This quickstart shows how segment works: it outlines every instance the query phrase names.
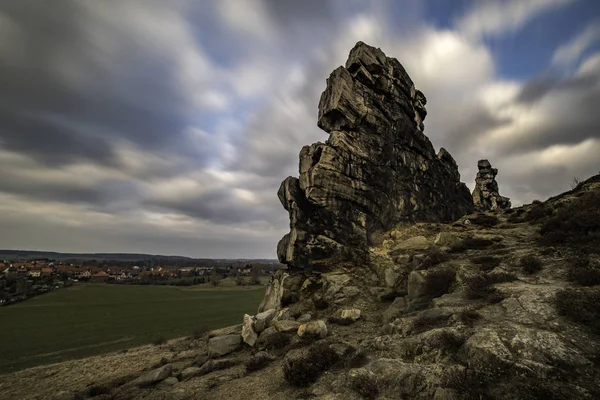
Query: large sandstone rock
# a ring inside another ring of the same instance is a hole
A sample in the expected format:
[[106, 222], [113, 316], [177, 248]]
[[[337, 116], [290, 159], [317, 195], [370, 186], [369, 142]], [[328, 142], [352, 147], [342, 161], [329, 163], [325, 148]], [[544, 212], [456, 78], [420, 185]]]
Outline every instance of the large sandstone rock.
[[430, 141], [423, 133], [423, 121], [426, 115], [424, 95], [417, 90], [401, 64], [395, 59], [389, 58], [380, 50], [359, 42], [351, 51], [345, 67], [340, 67], [331, 73], [319, 103], [318, 126], [330, 134], [326, 143], [319, 142], [303, 148], [300, 153], [300, 178], [289, 177], [284, 180], [277, 195], [290, 216], [290, 232], [282, 238], [277, 247], [278, 258], [281, 262], [297, 268], [325, 269], [328, 260], [342, 260], [359, 261], [366, 259], [367, 247], [376, 236], [403, 221], [452, 221], [473, 210], [472, 198], [466, 186], [461, 182], [456, 163], [448, 152], [442, 148], [437, 155]]
[[498, 185], [495, 179], [498, 172], [497, 168], [492, 168], [490, 162], [487, 160], [478, 160], [478, 172], [476, 178], [476, 185], [472, 193], [473, 201], [475, 208], [480, 211], [493, 211], [499, 209], [511, 208], [511, 203], [509, 198], [501, 196], [498, 191]]
[[250, 346], [254, 346], [258, 336], [254, 329], [254, 322], [253, 318], [249, 315], [245, 313], [243, 320], [243, 324], [242, 331], [241, 335], [244, 342]]
[[145, 374], [130, 382], [129, 382], [128, 386], [133, 386], [144, 387], [152, 385], [164, 380], [172, 375], [172, 365], [167, 363], [166, 365], [151, 371]]
[[236, 350], [240, 347], [242, 342], [242, 338], [240, 334], [228, 334], [230, 335], [219, 336], [209, 339], [208, 346], [208, 354], [210, 358], [219, 357], [230, 353]]

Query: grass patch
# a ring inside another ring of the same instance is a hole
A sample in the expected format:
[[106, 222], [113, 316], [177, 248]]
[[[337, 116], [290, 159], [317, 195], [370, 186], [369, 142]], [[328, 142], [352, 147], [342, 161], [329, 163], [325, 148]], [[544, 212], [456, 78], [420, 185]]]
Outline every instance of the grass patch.
[[0, 323], [4, 329], [0, 329], [0, 374], [13, 372], [29, 367], [96, 355], [150, 343], [161, 335], [168, 339], [189, 336], [191, 326], [205, 326], [208, 330], [239, 323], [243, 313], [254, 314], [258, 305], [264, 296], [264, 288], [249, 290], [242, 287], [211, 289], [198, 289], [194, 287], [154, 286], [134, 286], [99, 284], [79, 284], [72, 287], [55, 291], [8, 307], [0, 307]]
[[559, 314], [566, 317], [575, 322], [588, 327], [592, 329], [595, 333], [600, 334], [600, 290], [596, 288], [582, 288], [578, 289], [566, 289], [557, 293], [555, 301], [555, 305]]
[[542, 264], [541, 260], [537, 257], [533, 255], [527, 255], [520, 258], [519, 266], [522, 271], [527, 274], [534, 274], [538, 272], [542, 269]]
[[600, 253], [600, 191], [593, 192], [584, 192], [581, 196], [566, 204], [558, 210], [557, 214], [543, 223], [540, 229], [542, 237], [539, 244], [546, 245], [567, 245], [581, 248], [585, 248], [587, 252]]
[[328, 343], [320, 342], [302, 350], [301, 356], [289, 357], [289, 353], [286, 357], [283, 364], [283, 372], [285, 380], [293, 386], [301, 387], [308, 386], [316, 381], [321, 374], [333, 366], [338, 361], [338, 354], [330, 347]]

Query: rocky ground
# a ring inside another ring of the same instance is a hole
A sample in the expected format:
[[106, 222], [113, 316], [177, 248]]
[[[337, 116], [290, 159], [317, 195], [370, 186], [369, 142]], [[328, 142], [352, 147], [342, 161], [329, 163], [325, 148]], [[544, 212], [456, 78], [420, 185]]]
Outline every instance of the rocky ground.
[[428, 399], [600, 399], [600, 271], [597, 235], [600, 178], [594, 177], [572, 191], [545, 202], [496, 213], [467, 215], [453, 224], [422, 223], [396, 227], [370, 250], [370, 261], [367, 265], [333, 264], [323, 273], [281, 271], [270, 285], [259, 315], [245, 318], [244, 324], [156, 346], [146, 346], [122, 352], [35, 368], [0, 377], [0, 397], [8, 399], [231, 399]]

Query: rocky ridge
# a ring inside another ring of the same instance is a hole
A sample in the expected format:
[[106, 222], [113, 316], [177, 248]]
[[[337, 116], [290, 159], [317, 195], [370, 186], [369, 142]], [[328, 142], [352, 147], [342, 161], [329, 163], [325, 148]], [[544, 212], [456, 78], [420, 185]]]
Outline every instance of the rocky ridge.
[[473, 210], [472, 199], [465, 184], [461, 183], [457, 165], [451, 155], [443, 148], [436, 154], [430, 140], [423, 134], [426, 98], [415, 86], [403, 67], [396, 59], [388, 57], [380, 50], [360, 42], [351, 50], [345, 66], [335, 69], [327, 80], [327, 87], [319, 99], [318, 126], [329, 134], [328, 140], [303, 147], [300, 153], [299, 178], [289, 177], [283, 181], [277, 195], [290, 217], [290, 233], [283, 237], [277, 247], [279, 261], [295, 268], [324, 269], [327, 262], [354, 261], [366, 260], [368, 246], [377, 242], [379, 234], [387, 231], [400, 222], [450, 222]]

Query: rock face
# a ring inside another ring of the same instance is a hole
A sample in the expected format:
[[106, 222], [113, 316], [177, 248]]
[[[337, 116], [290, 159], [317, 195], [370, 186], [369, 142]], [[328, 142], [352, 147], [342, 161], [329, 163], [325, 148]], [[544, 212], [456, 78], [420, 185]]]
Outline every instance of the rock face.
[[495, 179], [498, 172], [497, 168], [492, 168], [490, 162], [487, 160], [478, 160], [478, 172], [476, 178], [476, 185], [472, 194], [473, 200], [476, 210], [481, 211], [493, 211], [499, 209], [511, 208], [511, 203], [509, 198], [501, 196], [498, 191], [498, 185]]
[[336, 68], [327, 80], [327, 86], [319, 102], [318, 126], [331, 135], [325, 143], [319, 142], [303, 147], [300, 153], [300, 178], [288, 177], [281, 184], [278, 195], [283, 206], [289, 213], [291, 231], [281, 239], [276, 250], [280, 261], [293, 267], [319, 269], [325, 260], [363, 260], [367, 249], [376, 236], [403, 221], [450, 222], [473, 210], [473, 203], [467, 187], [461, 182], [456, 162], [446, 150], [442, 149], [436, 154], [430, 140], [423, 134], [426, 97], [417, 89], [401, 64], [395, 59], [389, 58], [380, 50], [359, 42], [351, 51], [345, 67]]

